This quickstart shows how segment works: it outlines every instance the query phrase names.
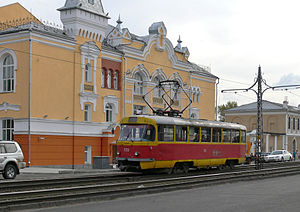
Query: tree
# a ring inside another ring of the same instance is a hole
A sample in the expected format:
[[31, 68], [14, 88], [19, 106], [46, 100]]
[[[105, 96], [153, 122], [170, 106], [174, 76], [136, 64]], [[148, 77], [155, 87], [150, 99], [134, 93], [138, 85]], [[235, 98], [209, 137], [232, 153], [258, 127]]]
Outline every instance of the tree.
[[233, 101], [228, 101], [227, 103], [222, 105], [218, 106], [219, 120], [221, 121], [225, 121], [225, 116], [224, 111], [228, 109], [233, 108], [238, 106], [237, 102]]

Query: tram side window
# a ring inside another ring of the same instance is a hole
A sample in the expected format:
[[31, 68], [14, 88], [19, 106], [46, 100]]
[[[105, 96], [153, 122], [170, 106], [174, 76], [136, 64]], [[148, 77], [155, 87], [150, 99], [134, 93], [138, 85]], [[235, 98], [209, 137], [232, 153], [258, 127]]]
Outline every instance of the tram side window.
[[213, 140], [211, 140], [215, 143], [221, 143], [221, 129], [219, 128], [213, 128]]
[[229, 129], [223, 129], [223, 143], [230, 143], [231, 141], [231, 130]]
[[240, 143], [240, 131], [238, 130], [233, 130], [232, 133], [232, 143]]
[[241, 143], [246, 143], [246, 131], [242, 131], [241, 136]]
[[201, 130], [201, 142], [205, 142], [210, 143], [211, 141], [211, 128], [202, 127]]
[[170, 125], [159, 125], [158, 128], [158, 140], [161, 141], [173, 142], [174, 140], [174, 126]]
[[181, 142], [186, 142], [187, 140], [187, 126], [176, 126], [176, 141]]
[[199, 142], [199, 136], [200, 130], [199, 132], [199, 127], [191, 127], [193, 126], [189, 127], [189, 141], [192, 142]]

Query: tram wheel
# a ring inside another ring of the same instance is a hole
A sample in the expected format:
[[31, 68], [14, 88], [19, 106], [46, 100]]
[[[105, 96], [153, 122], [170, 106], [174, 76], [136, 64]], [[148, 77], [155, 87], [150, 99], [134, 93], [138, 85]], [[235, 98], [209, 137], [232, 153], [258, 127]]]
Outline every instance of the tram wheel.
[[168, 169], [168, 174], [173, 174], [173, 168], [174, 167]]
[[221, 164], [223, 165], [219, 165], [218, 168], [218, 170], [224, 170], [225, 169], [225, 165]]
[[189, 165], [187, 164], [183, 164], [182, 167], [183, 172], [186, 174], [188, 173], [189, 169]]

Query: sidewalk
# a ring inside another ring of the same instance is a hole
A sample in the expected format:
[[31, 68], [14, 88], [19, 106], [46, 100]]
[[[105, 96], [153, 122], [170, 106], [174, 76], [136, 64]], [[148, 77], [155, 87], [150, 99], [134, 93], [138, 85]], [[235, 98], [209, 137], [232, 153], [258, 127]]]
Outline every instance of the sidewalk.
[[113, 172], [117, 172], [121, 171], [117, 168], [107, 169], [68, 169], [56, 168], [38, 167], [27, 167], [25, 168], [20, 170], [20, 173], [23, 174], [77, 174], [84, 173], [88, 174], [89, 173], [93, 174], [94, 173]]

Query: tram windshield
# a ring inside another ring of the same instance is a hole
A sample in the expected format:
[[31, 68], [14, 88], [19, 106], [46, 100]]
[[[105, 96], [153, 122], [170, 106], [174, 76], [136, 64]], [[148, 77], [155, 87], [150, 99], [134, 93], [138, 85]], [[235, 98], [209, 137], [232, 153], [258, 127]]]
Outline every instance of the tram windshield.
[[156, 140], [155, 139], [155, 130], [154, 126], [145, 124], [138, 124], [140, 125], [134, 124], [125, 124], [121, 125], [121, 130], [120, 135], [118, 140], [121, 141], [139, 141], [139, 142], [143, 141], [147, 142]]

